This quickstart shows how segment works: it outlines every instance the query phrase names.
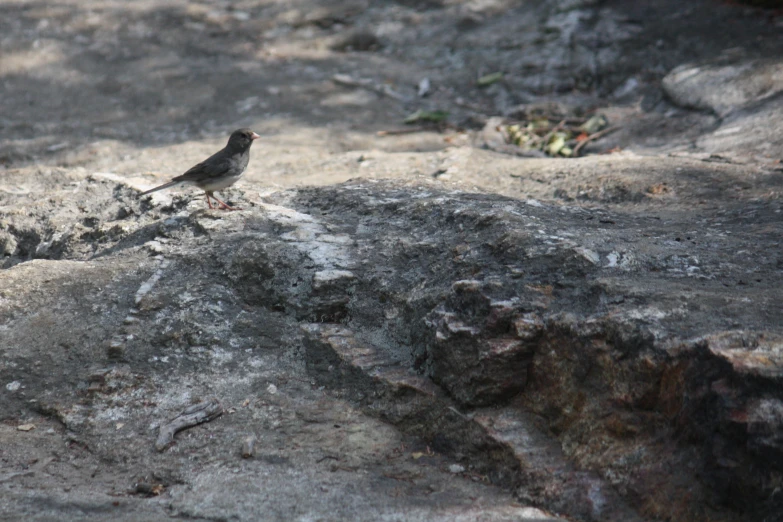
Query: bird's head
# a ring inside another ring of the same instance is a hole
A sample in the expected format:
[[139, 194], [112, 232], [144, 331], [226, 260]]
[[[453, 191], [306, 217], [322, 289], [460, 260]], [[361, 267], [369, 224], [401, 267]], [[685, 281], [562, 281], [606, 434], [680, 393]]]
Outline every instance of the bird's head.
[[234, 150], [244, 150], [249, 148], [252, 144], [254, 140], [260, 138], [260, 136], [250, 129], [245, 128], [234, 131], [230, 136], [227, 147]]

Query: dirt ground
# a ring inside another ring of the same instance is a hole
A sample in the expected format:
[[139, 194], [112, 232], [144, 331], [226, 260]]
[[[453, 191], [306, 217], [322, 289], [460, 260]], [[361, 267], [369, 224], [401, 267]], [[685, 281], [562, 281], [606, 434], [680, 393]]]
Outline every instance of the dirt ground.
[[[1, 31], [0, 165], [10, 169], [34, 165], [50, 165], [140, 177], [150, 183], [180, 173], [221, 146], [232, 129], [247, 125], [265, 136], [254, 148], [245, 186], [277, 188], [309, 184], [328, 184], [354, 177], [432, 177], [442, 166], [445, 151], [472, 154], [475, 131], [488, 117], [507, 114], [520, 104], [557, 103], [579, 113], [600, 110], [622, 130], [586, 148], [589, 153], [621, 149], [643, 154], [694, 152], [694, 140], [720, 125], [714, 114], [681, 110], [661, 96], [660, 79], [675, 66], [720, 55], [727, 49], [745, 48], [755, 59], [779, 55], [778, 21], [767, 12], [714, 1], [637, 3], [584, 1], [524, 2], [505, 0], [439, 1], [358, 1], [122, 2], [55, 2], [3, 1]], [[404, 129], [403, 118], [417, 109], [449, 111], [450, 129], [379, 137], [376, 132]], [[454, 169], [445, 180], [521, 196], [518, 190], [498, 188], [496, 180]], [[503, 81], [482, 89], [475, 84], [478, 76], [497, 71], [505, 72]], [[332, 80], [337, 74], [371, 82], [372, 88], [347, 87]], [[418, 84], [426, 77], [431, 85], [427, 97], [417, 96]], [[524, 174], [529, 165], [516, 161], [515, 169]], [[507, 157], [495, 155], [479, 161], [505, 161]], [[383, 95], [383, 88], [392, 89], [395, 97]]]

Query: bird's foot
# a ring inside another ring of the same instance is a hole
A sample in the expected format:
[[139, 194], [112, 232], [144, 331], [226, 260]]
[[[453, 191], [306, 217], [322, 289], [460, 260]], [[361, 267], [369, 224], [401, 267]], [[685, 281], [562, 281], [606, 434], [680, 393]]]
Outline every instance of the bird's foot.
[[243, 209], [239, 207], [232, 207], [219, 199], [213, 195], [212, 194], [212, 198], [216, 200], [220, 206], [219, 207], [220, 209], [232, 211], [241, 210]]

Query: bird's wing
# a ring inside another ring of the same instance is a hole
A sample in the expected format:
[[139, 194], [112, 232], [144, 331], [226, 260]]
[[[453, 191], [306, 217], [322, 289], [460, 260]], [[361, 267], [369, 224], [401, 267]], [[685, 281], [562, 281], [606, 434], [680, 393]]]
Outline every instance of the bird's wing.
[[226, 154], [223, 149], [204, 161], [194, 166], [181, 175], [171, 179], [175, 182], [197, 182], [224, 175], [231, 170], [232, 166], [231, 157]]

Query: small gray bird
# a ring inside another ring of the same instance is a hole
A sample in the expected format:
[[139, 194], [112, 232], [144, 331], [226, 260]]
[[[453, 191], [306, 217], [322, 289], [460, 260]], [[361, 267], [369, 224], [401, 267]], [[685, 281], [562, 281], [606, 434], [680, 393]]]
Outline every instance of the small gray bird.
[[156, 191], [179, 185], [193, 185], [205, 191], [209, 208], [214, 209], [209, 198], [214, 198], [220, 205], [220, 209], [233, 210], [242, 210], [239, 208], [231, 207], [216, 197], [213, 192], [227, 188], [239, 180], [248, 165], [250, 148], [254, 140], [261, 137], [247, 127], [233, 131], [225, 148], [216, 153], [204, 161], [194, 166], [183, 174], [174, 178], [169, 182], [142, 193], [142, 197]]

